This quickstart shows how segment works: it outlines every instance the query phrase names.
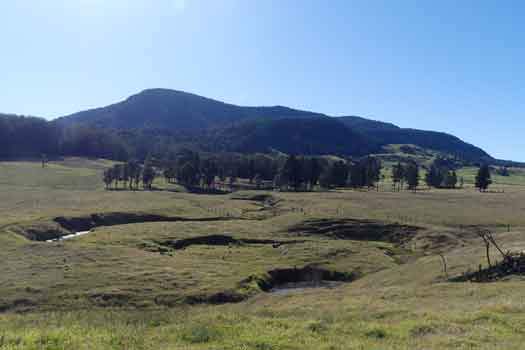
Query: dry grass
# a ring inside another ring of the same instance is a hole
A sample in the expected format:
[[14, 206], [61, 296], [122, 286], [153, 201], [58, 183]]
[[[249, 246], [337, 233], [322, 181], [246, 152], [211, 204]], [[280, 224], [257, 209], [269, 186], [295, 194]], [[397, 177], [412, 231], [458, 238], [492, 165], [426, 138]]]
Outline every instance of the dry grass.
[[[479, 194], [471, 188], [463, 190], [435, 190], [416, 193], [341, 191], [313, 193], [272, 193], [278, 202], [272, 207], [264, 207], [257, 201], [233, 200], [231, 195], [213, 196], [164, 191], [146, 192], [109, 192], [103, 190], [99, 180], [100, 172], [107, 162], [69, 159], [42, 169], [38, 163], [0, 163], [0, 227], [21, 223], [37, 225], [63, 215], [73, 216], [112, 211], [132, 212], [141, 211], [191, 217], [229, 216], [229, 220], [210, 222], [145, 223], [96, 228], [93, 233], [74, 240], [57, 243], [32, 242], [0, 228], [2, 272], [0, 276], [0, 304], [15, 308], [0, 315], [0, 349], [352, 349], [521, 349], [525, 336], [525, 307], [522, 290], [525, 282], [516, 277], [489, 284], [453, 283], [446, 281], [437, 251], [445, 252], [450, 275], [456, 275], [485, 263], [483, 245], [469, 232], [468, 225], [482, 225], [496, 229], [498, 242], [507, 249], [525, 250], [522, 228], [525, 224], [525, 189], [518, 185], [499, 185], [506, 193]], [[414, 224], [424, 228], [402, 248], [387, 242], [338, 240], [327, 237], [288, 232], [289, 228], [306, 220], [357, 218]], [[263, 293], [239, 282], [250, 276], [260, 276], [272, 268], [315, 264], [333, 270], [359, 273], [363, 278], [335, 289], [316, 289], [286, 294]], [[255, 244], [224, 246], [195, 245], [182, 250], [156, 250], [164, 240], [206, 236], [212, 234], [224, 234], [243, 239], [305, 240], [296, 244], [277, 247]], [[241, 303], [218, 305], [186, 305], [189, 297], [214, 295], [219, 292], [257, 293]], [[29, 314], [16, 314], [22, 310], [30, 310]]]

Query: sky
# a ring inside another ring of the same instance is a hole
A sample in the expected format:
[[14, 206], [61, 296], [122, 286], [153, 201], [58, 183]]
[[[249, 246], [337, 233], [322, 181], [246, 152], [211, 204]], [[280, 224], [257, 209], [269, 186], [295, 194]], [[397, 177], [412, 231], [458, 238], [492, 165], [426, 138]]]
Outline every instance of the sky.
[[86, 109], [112, 104], [147, 88], [169, 88], [186, 91], [240, 105], [282, 105], [334, 115], [355, 115], [394, 123], [400, 126], [448, 132], [481, 147], [497, 158], [525, 161], [525, 119], [523, 115], [525, 100], [525, 1], [506, 1], [347, 0], [0, 0], [0, 112], [39, 116], [50, 119]]

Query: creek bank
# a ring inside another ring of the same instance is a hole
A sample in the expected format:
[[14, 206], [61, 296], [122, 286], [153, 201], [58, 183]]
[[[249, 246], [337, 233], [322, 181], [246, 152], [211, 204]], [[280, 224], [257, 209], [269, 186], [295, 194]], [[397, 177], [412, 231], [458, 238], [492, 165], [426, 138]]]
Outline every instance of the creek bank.
[[289, 228], [289, 232], [295, 235], [318, 236], [324, 236], [336, 239], [386, 242], [401, 245], [405, 244], [415, 237], [422, 228], [415, 226], [393, 223], [388, 223], [379, 221], [359, 219], [320, 219], [316, 220], [308, 220]]
[[81, 216], [76, 216], [68, 217], [64, 216], [56, 217], [50, 220], [37, 221], [10, 225], [6, 229], [14, 233], [21, 235], [30, 240], [43, 242], [60, 240], [64, 237], [72, 238], [75, 235], [85, 234], [95, 228], [105, 226], [110, 226], [139, 223], [160, 222], [209, 222], [216, 221], [231, 220], [231, 218], [215, 217], [192, 218], [143, 213], [108, 212], [110, 213], [99, 213]]
[[181, 250], [193, 245], [227, 246], [257, 245], [272, 245], [275, 249], [283, 245], [304, 243], [304, 240], [294, 240], [286, 241], [282, 240], [260, 239], [244, 239], [242, 238], [238, 239], [226, 234], [213, 234], [211, 235], [201, 236], [184, 239], [159, 241], [155, 241], [154, 243], [162, 247], [177, 250]]

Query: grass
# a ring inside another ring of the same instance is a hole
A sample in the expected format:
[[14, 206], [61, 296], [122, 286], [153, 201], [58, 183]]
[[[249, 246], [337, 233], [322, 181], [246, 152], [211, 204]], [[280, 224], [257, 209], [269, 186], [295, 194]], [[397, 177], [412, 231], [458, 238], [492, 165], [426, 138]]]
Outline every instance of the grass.
[[[99, 174], [110, 162], [96, 160], [68, 159], [42, 168], [38, 162], [0, 163], [0, 258], [1, 264], [0, 287], [0, 349], [377, 349], [521, 349], [525, 338], [525, 305], [522, 295], [524, 281], [517, 277], [488, 284], [446, 282], [438, 252], [445, 252], [449, 275], [454, 276], [485, 263], [484, 248], [469, 231], [468, 225], [483, 225], [497, 230], [497, 239], [505, 249], [525, 250], [523, 237], [525, 192], [520, 173], [516, 171], [502, 183], [497, 176], [495, 188], [504, 189], [505, 193], [479, 193], [469, 186], [462, 190], [434, 190], [417, 193], [369, 192], [344, 190], [310, 193], [269, 193], [277, 202], [269, 208], [250, 198], [253, 192], [240, 193], [249, 200], [235, 200], [239, 195], [199, 195], [184, 193], [160, 180], [155, 185], [165, 191], [104, 191]], [[198, 219], [190, 222], [139, 223], [96, 228], [92, 233], [70, 241], [51, 243], [30, 241], [6, 228], [46, 225], [56, 216], [78, 216], [116, 211], [157, 213]], [[346, 218], [369, 219], [390, 223], [399, 222], [422, 227], [403, 247], [390, 242], [335, 239], [324, 235], [290, 231], [291, 227], [313, 219], [341, 220]], [[263, 293], [255, 282], [273, 269], [300, 267], [311, 264], [335, 271], [358, 274], [362, 278], [333, 289], [317, 288], [282, 294]], [[179, 251], [163, 244], [168, 241], [211, 235], [222, 234], [238, 239], [297, 241], [293, 244], [274, 247], [270, 244], [217, 245], [193, 245]], [[213, 305], [210, 298], [219, 294], [242, 296], [243, 302]], [[200, 222], [198, 218], [224, 216], [222, 221]], [[465, 168], [462, 172], [465, 177], [473, 171]]]

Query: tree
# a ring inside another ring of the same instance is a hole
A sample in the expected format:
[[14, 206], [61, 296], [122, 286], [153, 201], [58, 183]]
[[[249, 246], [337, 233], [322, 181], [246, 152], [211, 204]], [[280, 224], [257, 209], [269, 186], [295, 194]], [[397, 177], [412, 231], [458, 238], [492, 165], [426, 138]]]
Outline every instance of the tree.
[[357, 188], [365, 186], [366, 182], [366, 173], [364, 167], [359, 163], [355, 163], [357, 164], [352, 164], [349, 168], [347, 179], [348, 184], [350, 187]]
[[146, 162], [144, 169], [142, 173], [142, 177], [143, 187], [150, 190], [152, 189], [152, 184], [155, 178], [156, 174], [154, 168], [148, 163], [150, 162]]
[[142, 176], [142, 172], [143, 170], [140, 164], [136, 163], [134, 163], [133, 170], [133, 177], [135, 185], [135, 189], [137, 189], [139, 188], [139, 184]]
[[364, 162], [365, 176], [365, 184], [368, 188], [373, 187], [379, 180], [380, 182], [382, 165], [380, 160], [376, 158], [370, 156], [365, 158], [362, 162]]
[[337, 161], [332, 165], [331, 170], [331, 179], [330, 181], [333, 186], [340, 187], [345, 187], [347, 182], [348, 176], [348, 170], [347, 166], [344, 161]]
[[235, 175], [231, 175], [229, 178], [229, 186], [232, 191], [234, 187], [236, 182], [237, 182], [237, 177]]
[[370, 156], [364, 158], [360, 160], [356, 163], [350, 166], [349, 174], [348, 179], [348, 183], [350, 186], [355, 188], [360, 187], [366, 187], [370, 188], [375, 186], [375, 184], [379, 181], [381, 177], [381, 173], [382, 165], [379, 159]]
[[506, 177], [510, 176], [510, 174], [509, 169], [505, 166], [504, 166], [496, 169], [496, 173], [501, 176]]
[[323, 169], [321, 164], [317, 158], [314, 157], [310, 159], [310, 180], [309, 178], [310, 189], [313, 189], [317, 184], [322, 173]]
[[177, 181], [182, 185], [188, 188], [193, 188], [198, 186], [200, 178], [200, 175], [198, 170], [192, 162], [185, 162], [177, 173]]
[[113, 181], [113, 171], [110, 167], [109, 169], [105, 169], [103, 173], [103, 182], [105, 183], [106, 189], [109, 189]]
[[205, 187], [209, 189], [211, 188], [213, 184], [218, 173], [218, 169], [217, 165], [214, 160], [209, 159], [202, 161], [201, 169], [202, 177]]
[[256, 174], [254, 178], [254, 182], [256, 187], [256, 189], [260, 189], [262, 185], [262, 179], [260, 175], [258, 174]]
[[122, 174], [121, 175], [124, 187], [125, 188], [127, 187], [128, 183], [128, 182], [132, 181], [130, 179], [130, 174], [129, 163], [126, 163], [122, 165], [121, 170]]
[[327, 189], [331, 188], [333, 184], [332, 181], [332, 169], [331, 167], [327, 167], [320, 176], [319, 180], [319, 184], [321, 187], [322, 188]]
[[163, 175], [167, 183], [173, 183], [176, 178], [176, 168], [174, 163], [172, 162], [170, 162], [166, 164], [164, 169], [163, 171]]
[[476, 188], [478, 188], [480, 192], [485, 192], [492, 183], [491, 176], [490, 167], [486, 164], [485, 164], [481, 166], [475, 179], [475, 184]]
[[420, 177], [419, 174], [419, 166], [415, 163], [409, 163], [406, 168], [405, 173], [405, 175], [409, 190], [416, 192], [419, 182]]
[[254, 160], [253, 158], [249, 160], [248, 169], [248, 174], [249, 183], [252, 184], [256, 173], [255, 158]]
[[115, 184], [115, 188], [119, 188], [118, 187], [119, 182], [122, 180], [122, 164], [118, 164], [114, 165], [112, 170], [113, 172], [113, 177]]
[[404, 168], [403, 166], [399, 161], [398, 164], [393, 166], [392, 169], [392, 178], [394, 190], [400, 191], [401, 185], [404, 179]]
[[445, 185], [446, 188], [450, 188], [452, 189], [456, 187], [458, 180], [457, 175], [455, 171], [448, 171], [447, 173], [444, 181]]
[[295, 155], [290, 155], [292, 156], [288, 157], [283, 167], [280, 172], [281, 181], [285, 183], [287, 186], [291, 187], [295, 192], [299, 189], [303, 181], [300, 161], [297, 159]]
[[445, 177], [445, 172], [440, 168], [434, 162], [430, 167], [428, 171], [425, 176], [425, 181], [428, 186], [438, 188], [442, 187]]
[[427, 173], [425, 177], [425, 181], [429, 187], [442, 188], [455, 188], [457, 184], [458, 180], [456, 172], [453, 169], [454, 164], [448, 159], [439, 157], [434, 160]]
[[132, 190], [133, 188], [138, 189], [140, 180], [142, 175], [142, 169], [140, 165], [137, 161], [128, 161], [127, 165], [129, 180], [129, 189]]

